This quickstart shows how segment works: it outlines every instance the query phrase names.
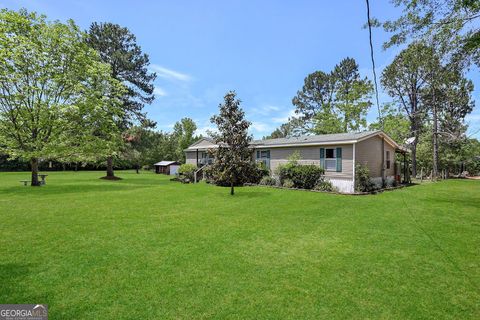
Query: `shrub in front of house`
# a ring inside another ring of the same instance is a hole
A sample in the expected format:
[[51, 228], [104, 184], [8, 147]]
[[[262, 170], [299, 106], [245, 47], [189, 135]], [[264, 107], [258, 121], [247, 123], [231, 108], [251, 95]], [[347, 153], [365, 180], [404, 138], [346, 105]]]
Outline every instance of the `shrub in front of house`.
[[270, 173], [268, 168], [267, 168], [263, 162], [256, 162], [254, 166], [253, 165], [250, 171], [245, 178], [246, 181], [243, 183], [253, 183], [258, 184], [263, 178], [268, 177]]
[[336, 191], [335, 187], [333, 186], [331, 182], [327, 180], [322, 177], [322, 178], [318, 180], [314, 188], [314, 190], [321, 191], [331, 192]]
[[197, 168], [195, 165], [191, 164], [183, 164], [179, 167], [178, 172], [179, 176], [180, 175], [182, 181], [187, 182], [190, 182], [194, 180], [194, 174], [197, 169]]
[[261, 185], [271, 186], [275, 186], [276, 184], [276, 179], [272, 177], [268, 176], [263, 176], [265, 177], [262, 177], [259, 183]]
[[393, 177], [387, 177], [386, 180], [386, 187], [389, 188], [397, 187], [398, 185], [397, 180]]
[[292, 181], [295, 188], [308, 189], [313, 189], [317, 182], [324, 174], [324, 170], [316, 165], [300, 165], [297, 163], [289, 162], [288, 164], [282, 165], [277, 168], [276, 173], [279, 178], [281, 185], [283, 185], [285, 180], [288, 179]]
[[322, 177], [324, 173], [323, 169], [316, 165], [298, 165], [291, 170], [291, 178], [296, 188], [309, 189], [313, 189], [318, 181]]
[[283, 185], [282, 186], [286, 188], [294, 188], [294, 184], [292, 180], [290, 179], [286, 179], [283, 181]]
[[370, 176], [369, 170], [366, 166], [357, 163], [355, 167], [355, 191], [360, 192], [370, 192], [375, 190], [376, 189], [376, 185], [375, 184], [372, 180]]

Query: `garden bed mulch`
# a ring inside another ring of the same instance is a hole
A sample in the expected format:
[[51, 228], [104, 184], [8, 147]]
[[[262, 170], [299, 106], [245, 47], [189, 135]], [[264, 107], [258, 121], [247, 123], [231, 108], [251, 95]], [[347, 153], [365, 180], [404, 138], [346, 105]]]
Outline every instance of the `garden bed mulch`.
[[305, 191], [321, 193], [333, 194], [342, 195], [370, 195], [380, 193], [387, 191], [391, 191], [395, 190], [414, 185], [416, 185], [412, 183], [408, 184], [404, 184], [394, 187], [380, 189], [370, 192], [364, 192], [346, 193], [334, 191], [325, 191], [309, 189], [291, 188], [280, 186], [261, 185], [259, 184], [247, 183], [243, 185], [246, 186], [251, 186], [266, 187], [280, 189], [292, 190], [301, 191]]

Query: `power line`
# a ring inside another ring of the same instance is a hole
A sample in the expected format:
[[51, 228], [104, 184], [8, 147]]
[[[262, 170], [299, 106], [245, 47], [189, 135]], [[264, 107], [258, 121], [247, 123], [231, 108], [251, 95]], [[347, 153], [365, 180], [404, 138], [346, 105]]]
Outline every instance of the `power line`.
[[376, 101], [380, 126], [382, 130], [384, 129], [383, 125], [383, 121], [380, 107], [379, 100], [378, 88], [376, 71], [373, 45], [372, 36], [372, 28], [370, 14], [370, 9], [369, 0], [366, 0], [367, 12], [369, 35], [370, 53], [372, 64], [374, 81], [375, 91]]

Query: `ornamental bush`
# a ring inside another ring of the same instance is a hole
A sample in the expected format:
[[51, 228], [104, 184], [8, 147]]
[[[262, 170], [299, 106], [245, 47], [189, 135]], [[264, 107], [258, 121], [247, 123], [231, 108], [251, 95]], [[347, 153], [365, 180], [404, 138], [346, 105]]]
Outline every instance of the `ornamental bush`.
[[178, 173], [181, 177], [182, 175], [184, 179], [189, 179], [189, 181], [193, 181], [194, 179], [194, 174], [197, 169], [197, 168], [195, 165], [191, 164], [183, 164], [179, 167], [178, 172]]
[[375, 184], [370, 177], [369, 169], [365, 166], [357, 163], [355, 167], [355, 191], [360, 192], [370, 192], [375, 190], [376, 189]]
[[316, 190], [321, 191], [325, 191], [329, 192], [336, 191], [335, 187], [333, 187], [332, 183], [329, 181], [323, 178], [321, 178], [317, 183], [314, 188]]
[[295, 167], [291, 171], [291, 178], [296, 188], [313, 189], [317, 182], [322, 176], [325, 171], [318, 166], [314, 165], [300, 165]]
[[324, 173], [323, 169], [316, 165], [300, 165], [296, 163], [289, 162], [288, 164], [282, 165], [277, 168], [276, 173], [278, 175], [281, 185], [284, 185], [285, 180], [288, 179], [292, 181], [295, 188], [308, 189], [313, 189], [317, 183], [322, 177]]
[[276, 185], [276, 179], [272, 177], [268, 176], [264, 176], [260, 181], [259, 184], [261, 185], [272, 186]]
[[294, 188], [294, 184], [292, 180], [288, 179], [285, 179], [283, 183], [283, 187], [288, 188]]

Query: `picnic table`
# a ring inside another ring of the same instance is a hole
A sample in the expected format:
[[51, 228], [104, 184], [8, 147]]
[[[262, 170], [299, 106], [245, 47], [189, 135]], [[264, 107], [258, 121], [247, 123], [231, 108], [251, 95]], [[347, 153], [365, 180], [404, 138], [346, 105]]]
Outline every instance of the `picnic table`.
[[[46, 177], [49, 175], [45, 174], [38, 174], [37, 176], [41, 178], [40, 185], [46, 185]], [[19, 181], [25, 185], [23, 186], [27, 186], [27, 184], [31, 181], [29, 180], [21, 180]]]

